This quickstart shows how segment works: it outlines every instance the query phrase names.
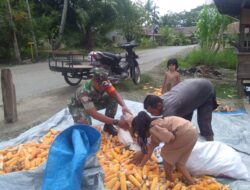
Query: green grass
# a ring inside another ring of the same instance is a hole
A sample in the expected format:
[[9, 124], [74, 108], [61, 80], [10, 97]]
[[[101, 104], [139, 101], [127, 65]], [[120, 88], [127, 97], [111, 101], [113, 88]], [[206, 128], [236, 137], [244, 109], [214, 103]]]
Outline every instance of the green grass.
[[150, 75], [145, 74], [141, 74], [141, 80], [140, 84], [136, 85], [135, 85], [131, 79], [127, 80], [120, 81], [118, 84], [115, 84], [115, 87], [120, 91], [134, 92], [135, 91], [143, 90], [143, 86], [147, 83], [151, 83], [153, 81], [152, 77], [148, 76]]
[[216, 60], [218, 61], [218, 65], [219, 65], [224, 68], [232, 69], [236, 69], [237, 59], [237, 57], [234, 51], [232, 50], [234, 49], [224, 49], [223, 51], [219, 52], [216, 56]]
[[201, 49], [195, 49], [189, 53], [186, 57], [179, 60], [180, 67], [183, 68], [192, 67], [190, 66], [207, 65], [214, 66], [231, 69], [235, 69], [236, 67], [237, 61], [237, 57], [233, 49], [225, 49], [216, 53], [216, 54], [210, 51]]
[[217, 97], [223, 99], [238, 98], [237, 91], [235, 85], [236, 84], [222, 84], [214, 82], [213, 83], [215, 88], [216, 94]]

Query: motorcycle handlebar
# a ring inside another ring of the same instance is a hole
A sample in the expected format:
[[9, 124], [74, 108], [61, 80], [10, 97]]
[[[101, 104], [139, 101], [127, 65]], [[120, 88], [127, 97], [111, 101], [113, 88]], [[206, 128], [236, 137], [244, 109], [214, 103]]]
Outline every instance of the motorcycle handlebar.
[[125, 43], [123, 44], [118, 45], [118, 47], [125, 49], [127, 49], [131, 48], [131, 49], [140, 45], [137, 44]]

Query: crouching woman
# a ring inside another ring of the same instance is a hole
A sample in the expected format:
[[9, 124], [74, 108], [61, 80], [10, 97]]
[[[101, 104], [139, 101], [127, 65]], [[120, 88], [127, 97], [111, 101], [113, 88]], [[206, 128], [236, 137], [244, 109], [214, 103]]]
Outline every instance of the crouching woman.
[[198, 133], [196, 129], [192, 127], [192, 123], [191, 122], [180, 117], [175, 116], [171, 116], [162, 118], [151, 118], [146, 112], [142, 111], [132, 120], [132, 127], [131, 132], [133, 137], [137, 136], [137, 141], [141, 148], [141, 152], [137, 152], [134, 156], [132, 160], [133, 163], [142, 166], [148, 161], [152, 154], [155, 147], [159, 145], [161, 142], [165, 143], [161, 150], [161, 155], [163, 159], [163, 163], [167, 179], [173, 182], [172, 173], [175, 168], [181, 173], [189, 185], [194, 184], [194, 179], [192, 178], [185, 165], [196, 142], [198, 137]]

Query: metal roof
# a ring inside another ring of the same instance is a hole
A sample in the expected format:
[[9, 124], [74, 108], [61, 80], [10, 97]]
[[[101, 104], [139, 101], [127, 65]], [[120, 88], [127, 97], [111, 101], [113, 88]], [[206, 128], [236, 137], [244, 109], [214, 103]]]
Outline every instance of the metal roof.
[[244, 8], [250, 9], [250, 0], [214, 0], [214, 2], [218, 10], [221, 14], [226, 14], [232, 16], [239, 16], [240, 14], [241, 9]]

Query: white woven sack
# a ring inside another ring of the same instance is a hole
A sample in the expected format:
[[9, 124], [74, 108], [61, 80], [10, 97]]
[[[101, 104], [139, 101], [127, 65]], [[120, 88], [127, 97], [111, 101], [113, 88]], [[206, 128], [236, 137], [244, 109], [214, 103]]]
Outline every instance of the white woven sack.
[[248, 171], [245, 165], [242, 161], [240, 156], [234, 149], [227, 145], [221, 142], [215, 142], [217, 141], [209, 142], [200, 142], [198, 141], [195, 146], [188, 160], [186, 165], [188, 169], [192, 175], [203, 175], [222, 176], [237, 179], [250, 180], [249, 176]]

